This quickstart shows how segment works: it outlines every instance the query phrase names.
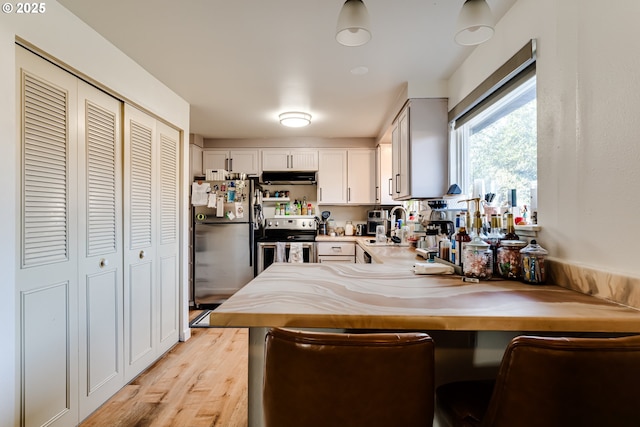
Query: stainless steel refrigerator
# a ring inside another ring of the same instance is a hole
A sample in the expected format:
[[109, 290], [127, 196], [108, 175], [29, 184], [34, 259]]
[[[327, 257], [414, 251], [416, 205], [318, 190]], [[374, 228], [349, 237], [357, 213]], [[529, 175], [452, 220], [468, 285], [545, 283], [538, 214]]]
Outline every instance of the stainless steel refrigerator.
[[207, 206], [193, 206], [194, 219], [193, 234], [194, 260], [193, 277], [193, 297], [195, 308], [214, 308], [253, 279], [255, 258], [254, 249], [254, 216], [253, 212], [254, 180], [228, 180], [226, 181], [204, 181], [203, 184], [208, 184], [210, 189]]

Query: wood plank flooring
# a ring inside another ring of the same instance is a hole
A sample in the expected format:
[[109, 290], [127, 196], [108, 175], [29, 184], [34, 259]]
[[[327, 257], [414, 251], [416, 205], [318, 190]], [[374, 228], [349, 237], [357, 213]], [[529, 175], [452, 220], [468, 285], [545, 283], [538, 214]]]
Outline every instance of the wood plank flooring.
[[[81, 427], [247, 427], [247, 405], [248, 329], [192, 328], [190, 339], [175, 346], [153, 365], [141, 374], [81, 423]], [[201, 312], [193, 310], [190, 314], [191, 319]]]

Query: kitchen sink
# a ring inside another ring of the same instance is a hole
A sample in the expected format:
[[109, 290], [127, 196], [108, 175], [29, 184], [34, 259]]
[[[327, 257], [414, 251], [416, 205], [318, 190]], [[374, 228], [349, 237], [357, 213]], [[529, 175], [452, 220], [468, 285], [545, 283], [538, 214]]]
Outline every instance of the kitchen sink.
[[384, 247], [387, 246], [408, 247], [409, 245], [410, 244], [405, 244], [395, 243], [391, 241], [383, 242], [378, 242], [374, 239], [366, 239], [364, 242], [365, 245], [368, 246]]

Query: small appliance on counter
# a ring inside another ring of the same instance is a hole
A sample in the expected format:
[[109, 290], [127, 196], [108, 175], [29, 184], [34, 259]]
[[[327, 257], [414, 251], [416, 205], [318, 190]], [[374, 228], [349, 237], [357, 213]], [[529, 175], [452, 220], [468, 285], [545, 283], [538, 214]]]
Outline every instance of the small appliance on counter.
[[385, 234], [389, 234], [390, 226], [389, 211], [385, 210], [370, 210], [367, 214], [367, 218], [366, 235], [377, 235], [378, 226], [383, 226], [384, 228]]
[[321, 235], [328, 235], [328, 226], [327, 222], [330, 216], [330, 211], [323, 211], [321, 214], [321, 220], [318, 220], [318, 234]]

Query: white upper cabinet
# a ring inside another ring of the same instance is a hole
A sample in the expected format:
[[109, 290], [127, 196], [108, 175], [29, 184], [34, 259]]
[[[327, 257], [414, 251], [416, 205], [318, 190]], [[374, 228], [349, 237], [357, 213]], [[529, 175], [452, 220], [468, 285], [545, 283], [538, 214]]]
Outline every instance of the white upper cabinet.
[[205, 174], [203, 168], [203, 149], [196, 145], [190, 144], [189, 149], [190, 147], [190, 177], [192, 178], [195, 176], [204, 176]]
[[309, 149], [262, 149], [262, 170], [265, 171], [318, 171], [318, 151]]
[[207, 169], [223, 169], [228, 172], [245, 173], [249, 175], [257, 175], [260, 173], [259, 162], [259, 151], [256, 149], [236, 149], [232, 150], [226, 149], [205, 149], [203, 152], [203, 168], [205, 173]]
[[395, 121], [392, 131], [393, 199], [402, 200], [441, 197], [445, 194], [447, 188], [448, 174], [448, 153], [447, 100], [442, 98], [427, 99], [421, 98], [409, 100]]
[[375, 204], [375, 157], [376, 153], [374, 149], [328, 149], [319, 151], [318, 192], [318, 203], [325, 204], [358, 204], [362, 205]]
[[376, 204], [389, 205], [399, 204], [399, 202], [393, 199], [392, 157], [392, 144], [381, 144], [377, 146], [376, 159]]
[[375, 167], [376, 163], [376, 151], [372, 149], [350, 149], [347, 154], [348, 158], [347, 202], [353, 204], [372, 204], [376, 203]]

